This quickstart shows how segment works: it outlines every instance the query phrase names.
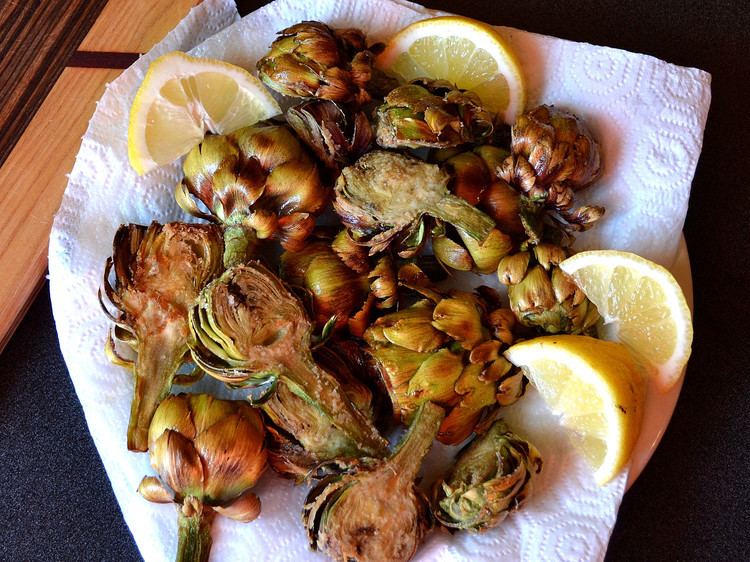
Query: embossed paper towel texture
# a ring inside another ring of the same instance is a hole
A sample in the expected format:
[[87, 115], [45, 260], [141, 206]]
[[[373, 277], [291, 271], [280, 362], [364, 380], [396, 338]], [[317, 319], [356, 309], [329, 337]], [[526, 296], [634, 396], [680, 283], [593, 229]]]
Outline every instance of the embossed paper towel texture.
[[[372, 40], [384, 39], [406, 24], [436, 14], [412, 3], [372, 0], [343, 2], [279, 0], [229, 26], [237, 18], [233, 3], [226, 0], [206, 0], [161, 43], [108, 87], [89, 125], [52, 231], [50, 246], [51, 293], [61, 346], [90, 428], [126, 520], [146, 561], [173, 560], [176, 544], [176, 514], [173, 506], [150, 504], [134, 493], [142, 476], [151, 473], [146, 455], [126, 452], [125, 438], [133, 381], [128, 373], [107, 363], [102, 352], [107, 325], [95, 299], [105, 258], [110, 255], [112, 236], [120, 223], [185, 219], [174, 202], [171, 190], [179, 178], [179, 165], [165, 167], [139, 179], [128, 165], [126, 132], [129, 107], [150, 60], [174, 49], [223, 59], [251, 69], [279, 30], [302, 19], [318, 19], [335, 26], [364, 27]], [[670, 266], [680, 236], [710, 100], [710, 76], [702, 71], [671, 65], [648, 56], [545, 37], [507, 28], [499, 28], [521, 59], [528, 83], [530, 104], [553, 103], [583, 116], [601, 142], [606, 171], [596, 186], [585, 193], [590, 201], [607, 207], [606, 219], [579, 240], [579, 247], [626, 248]], [[597, 488], [582, 461], [567, 447], [566, 438], [532, 392], [506, 413], [510, 423], [538, 446], [546, 462], [532, 501], [498, 528], [478, 536], [433, 533], [417, 557], [421, 560], [602, 560], [625, 485], [625, 474], [605, 488]], [[298, 515], [306, 491], [268, 473], [257, 489], [263, 503], [261, 518], [245, 525], [218, 517], [214, 526], [213, 560], [285, 560], [322, 559], [308, 549]], [[451, 451], [436, 446], [426, 464], [434, 468], [445, 463]], [[206, 380], [195, 391], [207, 389], [228, 397], [227, 390]]]

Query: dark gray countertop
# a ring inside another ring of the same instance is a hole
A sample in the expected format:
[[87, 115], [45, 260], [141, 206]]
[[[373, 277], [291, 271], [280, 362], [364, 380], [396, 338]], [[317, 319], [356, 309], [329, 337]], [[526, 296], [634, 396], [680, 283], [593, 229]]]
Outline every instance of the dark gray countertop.
[[[651, 462], [625, 497], [610, 544], [607, 560], [750, 560], [750, 472], [747, 456], [750, 449], [750, 309], [748, 263], [750, 255], [750, 121], [747, 110], [750, 93], [750, 14], [742, 2], [652, 1], [623, 2], [599, 1], [497, 3], [486, 1], [430, 2], [429, 6], [544, 34], [647, 53], [677, 64], [699, 67], [713, 74], [713, 97], [702, 154], [692, 191], [685, 233], [693, 269], [695, 304], [695, 342], [685, 384], [670, 426]], [[59, 351], [46, 285], [0, 358], [0, 484], [4, 498], [0, 512], [0, 560], [27, 561], [47, 560], [126, 561], [141, 559], [120, 514]], [[242, 2], [243, 9], [253, 8], [250, 2]]]

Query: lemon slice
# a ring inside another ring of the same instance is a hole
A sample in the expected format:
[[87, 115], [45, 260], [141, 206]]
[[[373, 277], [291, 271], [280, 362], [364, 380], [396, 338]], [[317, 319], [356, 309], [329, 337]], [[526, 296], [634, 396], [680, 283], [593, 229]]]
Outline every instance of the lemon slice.
[[610, 250], [581, 252], [560, 263], [560, 268], [573, 278], [589, 299], [596, 305], [603, 320], [598, 334], [605, 339], [624, 343], [655, 368], [656, 384], [663, 390], [668, 390], [679, 380], [690, 355], [693, 333], [691, 314], [682, 290], [670, 272], [663, 267], [632, 253]]
[[512, 124], [524, 109], [526, 101], [525, 85], [517, 59], [503, 39], [493, 28], [481, 22], [458, 16], [449, 16], [423, 20], [410, 25], [398, 32], [389, 42], [384, 52], [377, 57], [376, 65], [406, 82], [418, 78], [445, 79], [464, 89], [474, 91], [480, 98], [487, 109], [498, 114], [505, 123]]
[[140, 176], [157, 167], [171, 162], [185, 154], [203, 139], [206, 132], [225, 134], [281, 113], [279, 106], [259, 80], [242, 68], [222, 61], [192, 57], [180, 52], [172, 52], [159, 57], [151, 64], [131, 106], [128, 133], [128, 156], [133, 167]]
[[514, 365], [522, 367], [530, 381], [536, 388], [552, 412], [559, 415], [561, 424], [569, 430], [574, 445], [594, 469], [596, 484], [603, 485], [616, 476], [628, 461], [640, 431], [645, 391], [643, 376], [635, 360], [624, 345], [583, 336], [561, 335], [541, 337], [519, 343], [506, 350], [505, 355]]

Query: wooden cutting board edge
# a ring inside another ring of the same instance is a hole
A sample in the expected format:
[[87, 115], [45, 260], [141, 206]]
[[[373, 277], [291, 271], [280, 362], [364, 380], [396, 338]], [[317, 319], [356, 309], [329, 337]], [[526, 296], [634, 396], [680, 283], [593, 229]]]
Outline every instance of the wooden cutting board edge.
[[[65, 68], [0, 169], [0, 185], [7, 187], [0, 193], [0, 205], [7, 220], [0, 223], [0, 271], [2, 275], [0, 286], [0, 354], [44, 283], [47, 264], [49, 235], [53, 219], [67, 184], [67, 177], [96, 104], [106, 85], [120, 74], [120, 69], [88, 68]], [[148, 50], [174, 27], [198, 1], [191, 0], [109, 0], [78, 48], [95, 56], [83, 57], [74, 55], [70, 60], [85, 60], [120, 61]], [[106, 56], [95, 55], [107, 52]]]

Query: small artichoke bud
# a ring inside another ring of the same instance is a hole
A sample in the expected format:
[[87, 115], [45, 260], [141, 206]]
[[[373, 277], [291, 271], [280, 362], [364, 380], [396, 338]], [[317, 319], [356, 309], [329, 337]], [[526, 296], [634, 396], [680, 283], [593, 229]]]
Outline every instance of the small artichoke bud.
[[[426, 275], [415, 264], [408, 264], [399, 269], [399, 285], [413, 290], [426, 298], [409, 307], [379, 318], [364, 333], [367, 349], [390, 397], [396, 418], [407, 420], [421, 404], [431, 401], [445, 408], [447, 413], [438, 433], [438, 439], [444, 444], [458, 444], [469, 436], [483, 416], [498, 405], [500, 400], [510, 403], [523, 394], [524, 386], [520, 383], [509, 385], [505, 380], [513, 375], [512, 366], [500, 353], [504, 345], [513, 343], [512, 329], [516, 322], [514, 312], [501, 308], [500, 296], [490, 287], [481, 287], [475, 294], [456, 291], [447, 294], [432, 287]], [[418, 337], [398, 339], [404, 335], [395, 330], [419, 325]], [[432, 333], [425, 326], [425, 320], [431, 317]]]
[[279, 38], [272, 43], [270, 51], [257, 62], [258, 76], [271, 88], [285, 95], [305, 98], [314, 97], [340, 102], [366, 103], [371, 99], [367, 91], [367, 84], [372, 77], [373, 52], [367, 49], [364, 34], [355, 29], [334, 30], [321, 22], [305, 21], [280, 31]]
[[453, 177], [449, 187], [453, 194], [464, 199], [473, 205], [478, 205], [485, 188], [493, 182], [491, 171], [480, 156], [474, 152], [462, 152], [448, 159], [443, 168]]
[[519, 283], [525, 276], [529, 265], [531, 256], [528, 252], [517, 252], [519, 253], [509, 255], [501, 259], [498, 265], [498, 275], [500, 282], [506, 285], [513, 285]]
[[177, 560], [208, 560], [211, 543], [210, 528], [216, 512], [248, 523], [260, 513], [260, 500], [249, 490], [255, 485], [266, 466], [265, 432], [262, 420], [258, 412], [245, 402], [219, 400], [204, 394], [181, 394], [167, 397], [157, 409], [149, 429], [149, 453], [152, 466], [160, 478], [145, 477], [138, 488], [146, 499], [162, 503], [171, 499], [181, 505], [179, 513], [179, 536]]
[[521, 281], [509, 287], [508, 294], [511, 308], [523, 326], [538, 328], [548, 333], [588, 334], [593, 330], [599, 317], [596, 307], [585, 296], [572, 279], [556, 266], [566, 255], [563, 249], [550, 244], [540, 244], [534, 251], [534, 256], [540, 263], [530, 267]]
[[601, 167], [598, 145], [586, 127], [575, 115], [550, 106], [542, 105], [520, 116], [512, 128], [511, 152], [516, 156], [521, 156], [533, 166], [537, 180], [543, 185], [549, 185], [553, 183], [563, 183], [576, 191], [588, 186], [600, 175]]
[[469, 142], [477, 142], [492, 135], [493, 127], [491, 114], [482, 107], [480, 99], [474, 93], [457, 89], [451, 84], [443, 80], [427, 81], [416, 80], [409, 84], [397, 87], [386, 96], [383, 104], [377, 110], [376, 138], [379, 145], [386, 148], [416, 148], [423, 147], [444, 148], [457, 146]]
[[450, 528], [477, 532], [496, 526], [504, 520], [509, 513], [520, 508], [532, 492], [534, 477], [541, 471], [542, 461], [535, 447], [511, 432], [503, 421], [495, 421], [486, 433], [478, 436], [458, 454], [455, 465], [446, 479], [436, 483], [434, 490], [433, 512], [440, 523]]
[[332, 317], [336, 316], [335, 327], [338, 329], [346, 325], [348, 318], [365, 302], [366, 283], [363, 277], [354, 272], [334, 253], [326, 242], [319, 240], [308, 244], [299, 252], [284, 252], [281, 257], [281, 277], [292, 284], [306, 289], [311, 292], [317, 327], [321, 330]]

